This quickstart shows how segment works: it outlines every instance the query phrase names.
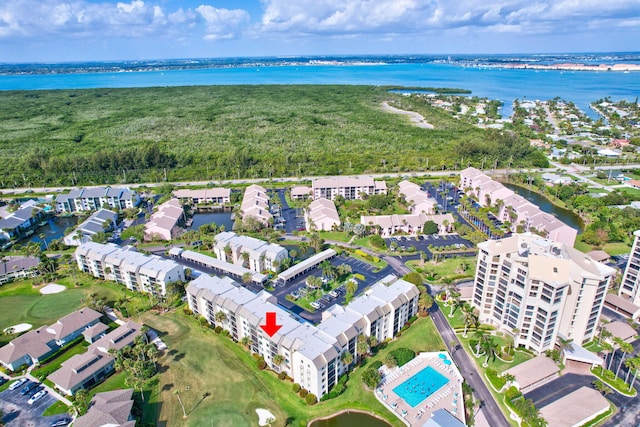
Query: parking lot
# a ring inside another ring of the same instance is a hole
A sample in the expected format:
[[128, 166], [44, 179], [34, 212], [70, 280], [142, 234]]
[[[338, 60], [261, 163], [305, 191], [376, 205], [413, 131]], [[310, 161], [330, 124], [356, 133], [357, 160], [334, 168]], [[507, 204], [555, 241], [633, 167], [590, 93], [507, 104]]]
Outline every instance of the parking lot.
[[[433, 235], [406, 236], [395, 236], [384, 239], [391, 251], [397, 254], [417, 254], [421, 251], [424, 251], [427, 257], [431, 258], [432, 254], [428, 247], [431, 246], [447, 246], [454, 247], [458, 250], [464, 251], [464, 249], [469, 249], [475, 247], [472, 243], [456, 234], [440, 235], [435, 234]], [[412, 245], [415, 249], [415, 252], [406, 252]], [[392, 242], [397, 243], [397, 249], [393, 251]]]
[[50, 394], [45, 395], [44, 397], [30, 405], [28, 403], [29, 395], [21, 395], [24, 385], [14, 390], [6, 390], [0, 393], [0, 408], [4, 416], [3, 421], [7, 427], [16, 426], [45, 427], [49, 427], [52, 422], [65, 417], [67, 414], [62, 414], [44, 417], [42, 415], [46, 408], [47, 408], [56, 402], [56, 398]]
[[[306, 281], [308, 277], [313, 276], [322, 277], [322, 272], [321, 268], [317, 267], [312, 270], [290, 282], [283, 286], [277, 287], [272, 294], [277, 297], [279, 304], [303, 318], [314, 323], [321, 321], [321, 314], [323, 310], [334, 304], [344, 304], [345, 296], [344, 288], [337, 292], [337, 296], [325, 295], [319, 299], [320, 308], [313, 312], [307, 311], [297, 305], [286, 299], [287, 295], [293, 292], [301, 289], [306, 290]], [[375, 267], [367, 263], [346, 255], [342, 255], [334, 258], [329, 262], [335, 267], [345, 263], [350, 266], [353, 274], [360, 274], [366, 279], [362, 280], [357, 280], [358, 286], [355, 296], [359, 294], [388, 274], [392, 273], [392, 269], [388, 266], [379, 272], [375, 272]]]

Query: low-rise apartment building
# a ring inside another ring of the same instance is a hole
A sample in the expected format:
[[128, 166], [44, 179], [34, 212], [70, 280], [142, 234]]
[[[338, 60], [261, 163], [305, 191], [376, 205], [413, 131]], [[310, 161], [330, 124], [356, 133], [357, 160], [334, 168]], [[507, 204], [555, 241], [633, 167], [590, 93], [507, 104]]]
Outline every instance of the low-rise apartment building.
[[111, 349], [117, 351], [132, 344], [137, 336], [141, 335], [141, 325], [133, 321], [129, 321], [110, 332], [88, 347], [85, 353], [75, 355], [62, 363], [60, 368], [52, 373], [46, 378], [54, 384], [56, 389], [69, 396], [73, 396], [78, 390], [89, 389], [103, 381], [115, 371], [115, 357], [109, 353]]
[[36, 225], [41, 220], [43, 213], [42, 209], [39, 208], [34, 200], [30, 200], [20, 205], [20, 206], [16, 211], [8, 215], [4, 218], [0, 220], [0, 240], [10, 240], [18, 236], [23, 232]]
[[291, 199], [296, 201], [303, 200], [307, 200], [312, 194], [312, 188], [307, 186], [294, 186], [296, 187], [292, 187], [290, 191], [290, 195]]
[[337, 209], [333, 201], [324, 198], [320, 198], [310, 203], [305, 212], [305, 220], [306, 230], [310, 231], [314, 230], [321, 231], [329, 231], [334, 230], [341, 225], [341, 223]]
[[387, 237], [399, 233], [414, 235], [422, 233], [425, 222], [432, 221], [437, 224], [439, 233], [447, 233], [456, 221], [451, 213], [430, 215], [421, 213], [418, 214], [401, 214], [370, 216], [361, 216], [361, 224], [377, 229], [382, 237]]
[[539, 353], [553, 348], [558, 337], [572, 340], [579, 346], [594, 338], [607, 291], [615, 270], [592, 259], [587, 255], [561, 242], [552, 241], [530, 233], [526, 233], [499, 240], [491, 240], [479, 244], [479, 251], [472, 303], [478, 309], [480, 320], [514, 335], [516, 345], [521, 345]]
[[163, 240], [170, 241], [177, 236], [180, 230], [180, 222], [184, 220], [185, 216], [181, 202], [177, 199], [173, 198], [161, 204], [151, 216], [150, 220], [145, 225], [144, 232], [145, 240]]
[[214, 239], [214, 253], [218, 259], [224, 261], [242, 266], [256, 272], [271, 271], [276, 271], [285, 259], [288, 258], [288, 251], [282, 246], [247, 236], [242, 236], [235, 233], [225, 231], [216, 235]]
[[435, 199], [430, 197], [420, 186], [409, 181], [403, 180], [398, 185], [398, 189], [399, 195], [401, 195], [409, 205], [409, 209], [412, 214], [435, 214], [437, 203]]
[[68, 213], [82, 211], [93, 211], [101, 208], [124, 209], [136, 207], [140, 202], [140, 197], [136, 192], [126, 188], [104, 187], [97, 187], [93, 188], [88, 188], [74, 189], [70, 193], [58, 195], [55, 200], [57, 213]]
[[0, 364], [10, 370], [15, 371], [24, 366], [29, 366], [40, 363], [44, 359], [58, 351], [61, 347], [81, 335], [86, 330], [99, 323], [101, 314], [89, 308], [85, 307], [62, 318], [50, 326], [44, 326], [27, 332], [14, 339], [0, 349]]
[[[392, 275], [386, 277], [344, 307], [336, 305], [323, 312], [323, 320], [316, 327], [295, 317], [278, 306], [275, 297], [265, 292], [254, 294], [230, 279], [201, 275], [187, 286], [187, 298], [190, 308], [194, 313], [202, 316], [210, 323], [218, 324], [228, 331], [234, 339], [240, 341], [247, 338], [252, 351], [262, 356], [272, 369], [285, 372], [297, 383], [319, 398], [330, 390], [341, 375], [351, 368], [342, 362], [342, 355], [348, 352], [357, 360], [358, 352], [356, 343], [358, 335], [373, 336], [380, 342], [394, 337], [411, 316], [417, 314], [418, 289], [413, 285]], [[267, 311], [275, 313], [277, 323], [283, 327], [270, 338], [260, 327], [265, 321]], [[223, 312], [225, 320], [216, 323], [217, 312]], [[281, 355], [283, 362], [277, 365], [274, 360], [276, 355]]]
[[79, 225], [69, 234], [64, 237], [64, 243], [69, 246], [77, 246], [83, 243], [91, 241], [96, 234], [103, 232], [111, 231], [116, 224], [118, 216], [115, 212], [105, 209], [100, 209], [95, 212]]
[[239, 213], [243, 221], [248, 218], [251, 217], [260, 223], [265, 226], [271, 226], [273, 219], [273, 217], [269, 209], [269, 196], [265, 188], [255, 184], [253, 184], [246, 188], [240, 208], [240, 212]]
[[217, 205], [225, 205], [230, 204], [231, 200], [230, 201], [231, 190], [227, 188], [208, 188], [206, 189], [200, 189], [196, 190], [184, 189], [174, 190], [172, 194], [182, 202], [180, 203], [194, 205], [202, 204]]
[[78, 417], [73, 423], [73, 427], [94, 427], [98, 426], [121, 427], [135, 427], [136, 422], [131, 413], [134, 404], [133, 395], [133, 389], [126, 389], [122, 390], [115, 390], [106, 392], [96, 393], [91, 400], [86, 414]]
[[41, 261], [37, 258], [33, 257], [13, 256], [3, 257], [0, 261], [0, 285], [19, 279], [31, 278], [37, 276], [38, 272], [37, 267]]
[[520, 226], [526, 231], [534, 232], [552, 240], [561, 242], [573, 247], [577, 234], [577, 230], [561, 221], [552, 215], [542, 211], [539, 207], [528, 201], [500, 183], [493, 180], [478, 169], [471, 167], [460, 172], [460, 188], [468, 195], [473, 195], [481, 206], [498, 206], [497, 218], [504, 222], [511, 222], [513, 232]]
[[315, 179], [312, 184], [312, 192], [314, 200], [322, 198], [334, 200], [336, 196], [340, 195], [346, 200], [362, 199], [362, 195], [387, 194], [387, 187], [385, 181], [375, 181], [370, 177], [351, 177], [340, 176], [336, 177]]
[[79, 246], [75, 252], [75, 257], [80, 270], [101, 279], [114, 281], [124, 285], [131, 290], [165, 296], [167, 284], [185, 280], [184, 267], [174, 261], [165, 259], [154, 255], [146, 255], [138, 252], [132, 247], [123, 247], [113, 244], [101, 244], [93, 242], [88, 242]]

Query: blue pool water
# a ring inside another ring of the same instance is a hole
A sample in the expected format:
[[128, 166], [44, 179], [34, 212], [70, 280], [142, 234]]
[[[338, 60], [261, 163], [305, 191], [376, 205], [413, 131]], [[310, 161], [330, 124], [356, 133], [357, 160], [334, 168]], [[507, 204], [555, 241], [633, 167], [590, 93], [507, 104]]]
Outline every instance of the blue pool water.
[[430, 366], [428, 366], [399, 385], [392, 390], [412, 407], [415, 407], [429, 397], [443, 386], [449, 382], [449, 380]]

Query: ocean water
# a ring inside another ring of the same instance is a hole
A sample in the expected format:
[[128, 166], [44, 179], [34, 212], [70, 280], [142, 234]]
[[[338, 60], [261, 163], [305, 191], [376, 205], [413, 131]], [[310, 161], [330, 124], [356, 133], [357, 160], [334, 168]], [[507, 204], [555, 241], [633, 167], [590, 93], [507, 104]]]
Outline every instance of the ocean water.
[[185, 69], [169, 69], [113, 72], [18, 74], [0, 74], [0, 90], [74, 89], [171, 86], [261, 84], [324, 84], [391, 85], [431, 87], [452, 87], [471, 90], [473, 95], [501, 100], [506, 104], [502, 114], [508, 116], [513, 99], [547, 100], [557, 97], [573, 102], [586, 113], [589, 108], [589, 103], [608, 96], [615, 100], [624, 99], [633, 100], [640, 95], [640, 72], [612, 72], [537, 70], [514, 69], [427, 62], [419, 62], [355, 64], [295, 64], [245, 65], [241, 67], [228, 67]]

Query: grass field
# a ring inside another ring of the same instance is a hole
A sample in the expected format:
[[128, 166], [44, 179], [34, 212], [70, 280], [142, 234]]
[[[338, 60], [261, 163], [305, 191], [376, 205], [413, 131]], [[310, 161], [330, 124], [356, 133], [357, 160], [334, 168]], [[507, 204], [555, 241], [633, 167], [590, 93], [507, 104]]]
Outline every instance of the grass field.
[[[271, 372], [257, 370], [255, 359], [239, 345], [205, 327], [200, 326], [194, 319], [179, 313], [170, 313], [162, 316], [146, 312], [140, 320], [162, 332], [170, 350], [161, 361], [163, 369], [158, 386], [160, 402], [158, 422], [165, 425], [216, 426], [254, 426], [257, 421], [256, 408], [264, 408], [269, 410], [277, 417], [274, 426], [305, 426], [308, 421], [317, 417], [329, 415], [343, 409], [361, 409], [374, 412], [399, 427], [404, 425], [376, 400], [372, 392], [364, 389], [361, 380], [362, 367], [355, 369], [350, 376], [347, 389], [344, 394], [335, 399], [309, 407], [291, 390], [292, 383], [281, 381]], [[391, 343], [370, 360], [383, 359], [388, 352], [400, 347], [412, 348], [415, 352], [440, 350], [444, 348], [439, 335], [429, 318], [419, 319], [397, 340]], [[175, 391], [179, 391], [189, 417], [183, 421], [182, 412]], [[202, 397], [205, 392], [212, 393], [209, 397]]]
[[423, 274], [430, 283], [444, 283], [449, 280], [468, 278], [473, 278], [475, 274], [476, 262], [476, 257], [461, 257], [459, 258], [448, 258], [435, 264], [430, 261], [426, 261], [423, 266], [422, 261], [416, 260], [407, 261], [406, 265], [413, 270], [417, 268], [421, 269]]
[[[166, 179], [170, 181], [187, 180], [210, 180], [278, 176], [342, 174], [425, 170], [428, 158], [432, 169], [441, 169], [440, 163], [451, 167], [458, 159], [452, 152], [479, 163], [484, 155], [499, 159], [514, 157], [516, 164], [529, 163], [533, 150], [523, 138], [518, 140], [456, 121], [448, 113], [432, 107], [419, 98], [390, 93], [385, 87], [336, 85], [248, 85], [33, 91], [5, 91], [0, 94], [0, 158], [5, 166], [3, 177], [5, 186], [28, 182], [35, 186], [46, 184], [71, 185], [73, 176], [82, 184], [117, 183], [125, 179], [129, 182], [152, 182]], [[402, 115], [385, 112], [380, 106], [385, 100], [400, 108], [420, 112], [436, 129], [423, 129], [413, 125]]]

